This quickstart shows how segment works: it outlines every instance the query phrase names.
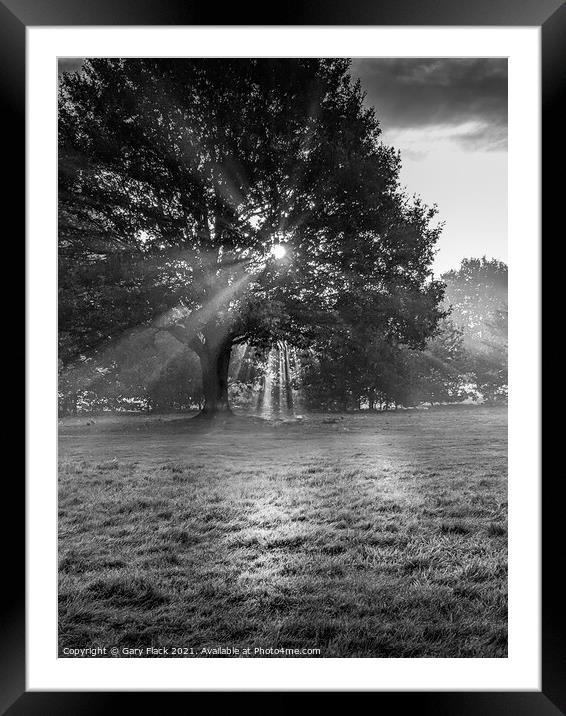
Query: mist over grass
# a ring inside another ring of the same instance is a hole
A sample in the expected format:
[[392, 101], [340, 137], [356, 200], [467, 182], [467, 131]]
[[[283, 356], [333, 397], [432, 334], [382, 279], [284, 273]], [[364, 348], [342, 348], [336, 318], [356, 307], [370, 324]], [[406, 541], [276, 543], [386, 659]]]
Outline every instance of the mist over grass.
[[505, 657], [507, 653], [507, 432], [505, 409], [460, 408], [440, 411], [310, 417], [302, 423], [274, 424], [248, 420], [211, 428], [183, 419], [120, 418], [63, 420], [60, 425], [59, 530], [59, 648], [65, 647], [192, 647], [197, 657], [205, 647], [321, 648], [320, 657]]

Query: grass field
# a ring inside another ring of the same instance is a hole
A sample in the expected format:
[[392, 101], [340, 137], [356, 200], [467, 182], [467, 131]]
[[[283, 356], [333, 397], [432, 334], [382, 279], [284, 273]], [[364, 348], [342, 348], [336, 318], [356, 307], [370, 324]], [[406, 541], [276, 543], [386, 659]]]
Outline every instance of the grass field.
[[66, 419], [59, 422], [59, 540], [59, 648], [112, 647], [186, 647], [200, 657], [204, 648], [319, 648], [321, 657], [504, 657], [507, 653], [507, 419], [505, 408], [465, 408], [340, 416], [310, 416], [302, 423], [271, 424], [254, 419], [212, 428], [179, 416], [167, 418], [124, 417]]

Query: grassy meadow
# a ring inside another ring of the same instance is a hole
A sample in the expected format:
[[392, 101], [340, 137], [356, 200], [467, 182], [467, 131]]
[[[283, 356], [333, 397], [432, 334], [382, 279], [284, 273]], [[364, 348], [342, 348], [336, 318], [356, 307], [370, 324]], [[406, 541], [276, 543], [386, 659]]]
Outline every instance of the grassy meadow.
[[320, 648], [320, 657], [506, 657], [507, 649], [507, 416], [505, 408], [461, 408], [334, 416], [306, 416], [303, 422], [274, 423], [246, 418], [215, 427], [181, 416], [156, 417], [138, 416], [61, 419], [59, 430], [59, 648], [116, 647], [176, 647], [192, 648], [194, 657], [217, 647]]

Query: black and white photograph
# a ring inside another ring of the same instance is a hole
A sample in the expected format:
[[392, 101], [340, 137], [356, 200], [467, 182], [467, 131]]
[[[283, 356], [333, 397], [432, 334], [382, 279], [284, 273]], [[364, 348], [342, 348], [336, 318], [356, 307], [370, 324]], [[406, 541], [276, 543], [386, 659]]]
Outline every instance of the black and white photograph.
[[58, 657], [63, 658], [504, 658], [508, 657], [507, 218], [508, 63], [506, 57], [326, 57], [322, 58], [60, 57], [58, 64]]

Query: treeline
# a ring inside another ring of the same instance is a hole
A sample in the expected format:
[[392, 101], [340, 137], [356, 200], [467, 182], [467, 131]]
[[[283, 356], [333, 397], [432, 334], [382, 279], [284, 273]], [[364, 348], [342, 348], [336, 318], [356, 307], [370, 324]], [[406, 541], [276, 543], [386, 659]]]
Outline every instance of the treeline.
[[446, 314], [421, 351], [413, 349], [403, 344], [386, 341], [363, 330], [363, 324], [357, 323], [358, 332], [341, 340], [334, 338], [307, 359], [304, 381], [309, 407], [328, 410], [377, 409], [414, 406], [425, 403], [436, 404], [461, 402], [469, 399], [492, 404], [507, 399], [507, 266], [502, 261], [482, 259], [464, 259], [458, 269], [443, 274], [442, 279], [445, 284], [444, 306]]
[[[327, 340], [319, 339], [310, 348], [294, 351], [293, 390], [300, 393], [305, 410], [324, 410], [390, 409], [424, 404], [455, 403], [468, 400], [491, 403], [503, 401], [507, 398], [507, 266], [498, 260], [464, 259], [460, 267], [441, 276], [445, 286], [444, 309], [446, 314], [420, 351], [376, 334], [371, 319], [348, 324], [343, 332], [334, 332]], [[144, 410], [150, 412], [184, 411], [201, 407], [203, 398], [200, 365], [195, 354], [166, 331], [153, 329], [133, 330], [95, 355], [80, 358], [71, 367], [61, 371], [59, 386], [59, 407], [61, 415], [112, 410]], [[269, 349], [240, 346], [233, 356], [230, 368], [230, 396], [233, 406], [254, 410], [259, 407], [258, 397], [264, 389]]]

